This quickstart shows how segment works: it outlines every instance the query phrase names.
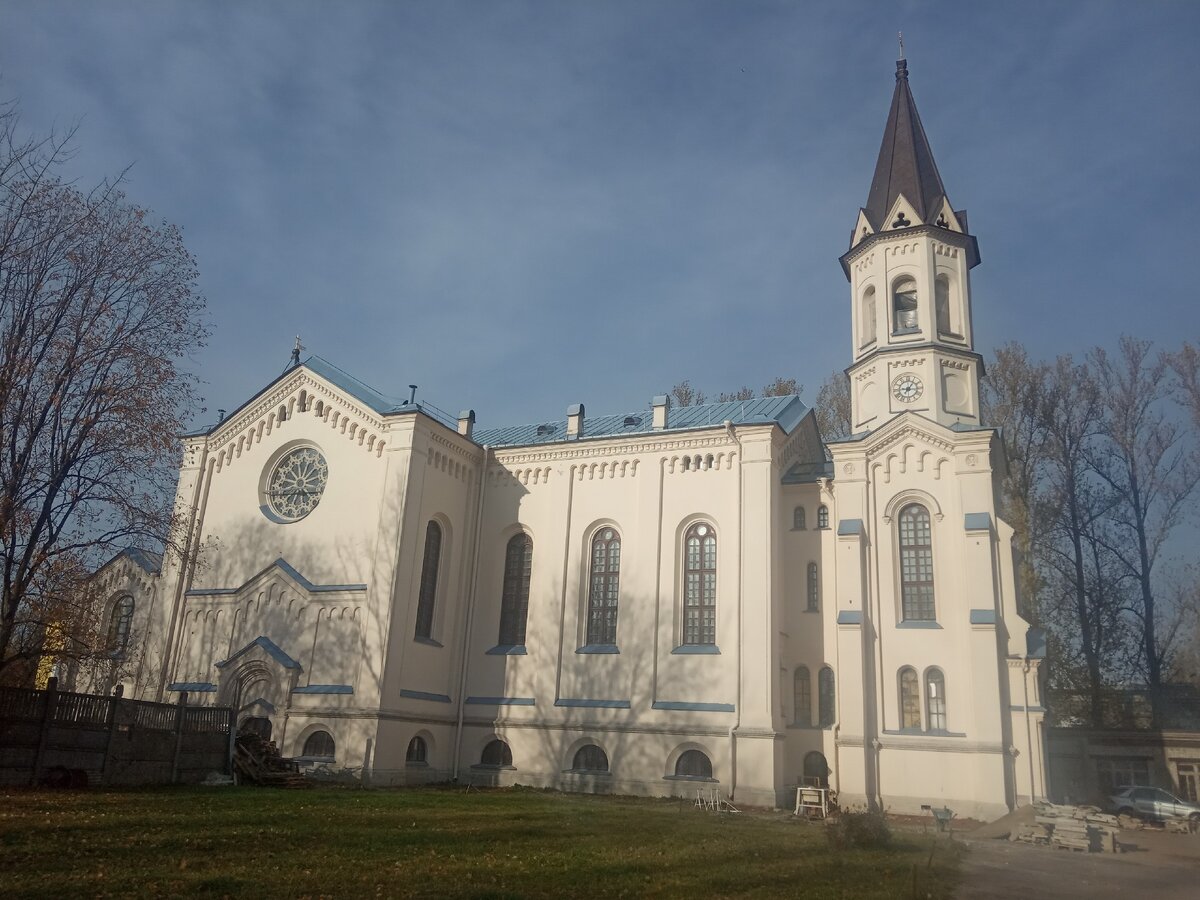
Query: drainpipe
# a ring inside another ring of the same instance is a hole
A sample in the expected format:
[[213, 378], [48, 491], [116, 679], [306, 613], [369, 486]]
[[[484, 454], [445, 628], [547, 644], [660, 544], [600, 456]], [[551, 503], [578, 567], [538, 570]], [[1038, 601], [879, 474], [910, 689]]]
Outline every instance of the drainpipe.
[[173, 600], [172, 612], [163, 649], [163, 665], [160, 675], [155, 697], [157, 702], [162, 702], [166, 682], [173, 663], [175, 634], [190, 557], [192, 553], [193, 540], [201, 498], [202, 486], [207, 497], [207, 483], [211, 476], [207, 471], [207, 461], [209, 449], [209, 441], [207, 435], [204, 441], [196, 485], [193, 494], [185, 545], [180, 557], [179, 572]]
[[460, 653], [460, 667], [456, 698], [457, 706], [455, 735], [452, 762], [452, 780], [457, 781], [458, 775], [464, 716], [465, 687], [468, 671], [468, 657], [473, 624], [476, 597], [478, 589], [479, 565], [481, 553], [480, 544], [490, 449], [489, 445], [483, 445], [483, 458], [479, 483], [479, 493], [477, 502], [474, 541], [471, 566], [470, 592], [467, 601], [467, 612]]
[[1025, 656], [1023, 666], [1023, 704], [1027, 743], [1027, 749], [1030, 783], [1030, 802], [1033, 803], [1035, 799], [1034, 758], [1032, 751], [1032, 744], [1031, 725], [1029, 707], [1029, 695], [1028, 682], [1031, 664], [1028, 656]]
[[736, 580], [737, 587], [736, 602], [738, 613], [738, 631], [735, 652], [736, 688], [735, 720], [729, 731], [729, 748], [731, 768], [730, 801], [734, 800], [737, 783], [737, 734], [740, 724], [743, 703], [742, 690], [742, 647], [744, 631], [744, 614], [742, 580], [744, 534], [743, 511], [743, 447], [730, 420], [726, 420], [724, 424], [728, 437], [738, 446], [737, 516], [738, 538], [737, 547]]

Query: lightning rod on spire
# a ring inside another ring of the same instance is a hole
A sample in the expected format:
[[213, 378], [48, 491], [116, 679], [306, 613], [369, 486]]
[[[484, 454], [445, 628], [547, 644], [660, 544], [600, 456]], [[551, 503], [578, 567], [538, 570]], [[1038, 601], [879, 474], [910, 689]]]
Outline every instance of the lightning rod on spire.
[[899, 59], [905, 59], [902, 31], [898, 31], [899, 53]]

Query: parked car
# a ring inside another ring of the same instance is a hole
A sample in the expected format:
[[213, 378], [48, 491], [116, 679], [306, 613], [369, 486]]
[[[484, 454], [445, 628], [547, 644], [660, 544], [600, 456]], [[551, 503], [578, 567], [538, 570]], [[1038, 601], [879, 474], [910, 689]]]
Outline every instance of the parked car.
[[1183, 800], [1160, 788], [1134, 785], [1121, 788], [1116, 794], [1111, 795], [1109, 799], [1112, 807], [1118, 814], [1135, 816], [1154, 821], [1164, 821], [1170, 819], [1188, 819], [1192, 824], [1193, 831], [1200, 827], [1200, 804]]

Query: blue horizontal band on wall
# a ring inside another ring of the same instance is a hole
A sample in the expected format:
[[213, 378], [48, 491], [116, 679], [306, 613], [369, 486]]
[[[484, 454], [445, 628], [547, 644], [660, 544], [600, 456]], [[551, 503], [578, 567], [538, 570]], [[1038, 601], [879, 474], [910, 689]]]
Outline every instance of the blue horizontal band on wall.
[[720, 655], [721, 652], [718, 646], [705, 644], [690, 644], [677, 646], [671, 652], [676, 655]]
[[215, 684], [204, 682], [190, 682], [184, 683], [173, 683], [168, 686], [167, 690], [171, 692], [187, 692], [196, 693], [215, 692], [216, 688]]
[[838, 612], [837, 620], [837, 624], [842, 625], [858, 625], [862, 624], [863, 618], [862, 610], [843, 610]]
[[590, 644], [579, 647], [575, 652], [578, 654], [619, 654], [619, 650], [616, 644]]
[[994, 625], [997, 621], [996, 613], [994, 609], [970, 609], [970, 624], [975, 625]]
[[844, 519], [839, 522], [837, 533], [840, 536], [849, 536], [862, 535], [865, 530], [862, 519]]
[[630, 700], [605, 700], [583, 699], [560, 699], [555, 701], [555, 707], [600, 708], [628, 709], [632, 706]]
[[967, 531], [989, 531], [991, 527], [991, 518], [989, 513], [982, 512], [980, 513], [966, 513], [964, 516], [964, 529]]
[[354, 693], [352, 686], [348, 685], [326, 684], [314, 684], [295, 688], [292, 692], [294, 694], [340, 694], [345, 695]]
[[535, 702], [534, 698], [509, 697], [466, 697], [465, 704], [478, 705], [519, 706], [534, 706]]
[[719, 712], [735, 712], [735, 704], [722, 703], [687, 702], [669, 701], [655, 701], [651, 707], [656, 710], [678, 711]]
[[405, 698], [421, 700], [433, 702], [450, 703], [451, 699], [448, 695], [414, 690], [400, 689], [399, 695]]
[[906, 620], [897, 623], [897, 628], [904, 629], [924, 629], [941, 630], [942, 626], [935, 621], [929, 620]]

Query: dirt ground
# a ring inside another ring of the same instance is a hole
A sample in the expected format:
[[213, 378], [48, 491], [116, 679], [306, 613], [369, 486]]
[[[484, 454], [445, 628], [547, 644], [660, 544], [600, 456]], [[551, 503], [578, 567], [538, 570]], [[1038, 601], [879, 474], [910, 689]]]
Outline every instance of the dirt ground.
[[1023, 899], [1083, 897], [1094, 900], [1128, 900], [1132, 897], [1145, 897], [1157, 900], [1195, 899], [1200, 893], [1196, 883], [1200, 872], [1200, 834], [1181, 834], [1149, 829], [1121, 831], [1118, 839], [1127, 850], [1117, 854], [1075, 852], [1009, 841], [996, 833], [1008, 831], [999, 822], [970, 831], [956, 831], [955, 837], [966, 843], [969, 851], [964, 858], [959, 898], [988, 900], [1018, 897]]

